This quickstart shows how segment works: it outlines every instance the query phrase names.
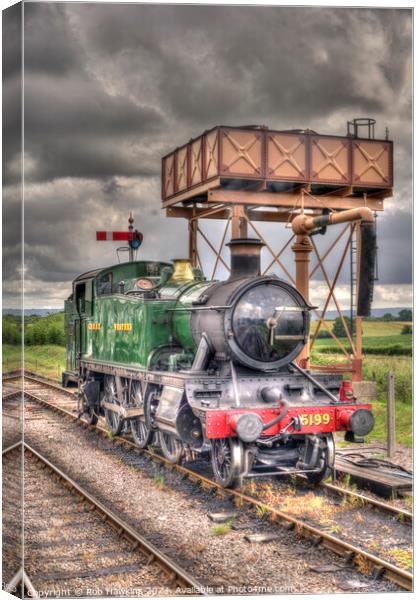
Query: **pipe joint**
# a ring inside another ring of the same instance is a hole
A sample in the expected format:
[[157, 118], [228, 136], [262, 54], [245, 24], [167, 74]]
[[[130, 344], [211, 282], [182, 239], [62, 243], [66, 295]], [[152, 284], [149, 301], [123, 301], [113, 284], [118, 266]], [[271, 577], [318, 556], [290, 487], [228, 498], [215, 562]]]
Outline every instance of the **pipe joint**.
[[356, 208], [328, 214], [329, 215], [312, 216], [301, 214], [295, 217], [292, 222], [292, 226], [293, 232], [297, 235], [307, 235], [316, 229], [326, 227], [332, 225], [357, 221], [368, 222], [374, 222], [374, 213], [367, 207], [359, 207]]

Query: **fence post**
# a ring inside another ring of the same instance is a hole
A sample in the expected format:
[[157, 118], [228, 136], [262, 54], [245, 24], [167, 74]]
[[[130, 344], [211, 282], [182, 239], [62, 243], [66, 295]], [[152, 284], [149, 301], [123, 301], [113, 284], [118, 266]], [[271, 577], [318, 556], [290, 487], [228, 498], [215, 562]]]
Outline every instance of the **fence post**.
[[392, 458], [394, 454], [395, 450], [395, 444], [396, 440], [395, 431], [395, 404], [394, 381], [394, 374], [390, 371], [387, 375], [387, 454], [388, 458]]

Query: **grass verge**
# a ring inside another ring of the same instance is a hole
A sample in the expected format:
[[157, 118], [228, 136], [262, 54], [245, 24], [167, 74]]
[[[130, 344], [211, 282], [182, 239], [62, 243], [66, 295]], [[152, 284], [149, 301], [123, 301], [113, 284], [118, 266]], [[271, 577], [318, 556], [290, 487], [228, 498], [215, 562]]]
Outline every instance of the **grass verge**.
[[[375, 420], [374, 430], [366, 437], [366, 441], [374, 441], [385, 442], [387, 435], [387, 372], [392, 371], [395, 378], [395, 409], [396, 441], [408, 447], [412, 447], [413, 421], [412, 398], [412, 358], [403, 356], [371, 356], [365, 355], [363, 363], [363, 379], [369, 381], [375, 381], [377, 385], [377, 399], [373, 404], [373, 409]], [[312, 353], [312, 363], [325, 365], [342, 362], [342, 356], [337, 354], [326, 354]]]
[[[55, 345], [41, 345], [39, 346], [26, 346], [24, 356], [26, 369], [36, 371], [45, 376], [60, 380], [62, 371], [65, 370], [66, 360], [66, 351], [64, 347]], [[22, 354], [20, 346], [14, 345], [3, 344], [2, 349], [2, 367], [4, 372], [22, 367]]]

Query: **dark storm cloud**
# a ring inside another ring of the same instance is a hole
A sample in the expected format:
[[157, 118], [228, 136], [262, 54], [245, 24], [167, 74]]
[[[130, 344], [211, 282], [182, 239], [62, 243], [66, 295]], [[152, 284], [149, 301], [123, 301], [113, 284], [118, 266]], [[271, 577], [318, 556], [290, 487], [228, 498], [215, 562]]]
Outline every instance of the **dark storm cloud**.
[[72, 176], [99, 177], [115, 174], [124, 175], [129, 174], [133, 175], [155, 173], [155, 165], [151, 169], [147, 158], [147, 149], [135, 148], [141, 138], [159, 128], [162, 117], [154, 107], [142, 107], [129, 98], [118, 94], [112, 95], [105, 93], [102, 87], [96, 81], [80, 76], [67, 78], [59, 83], [52, 77], [31, 73], [25, 76], [25, 153], [34, 158], [35, 166], [26, 170], [27, 180], [51, 180], [58, 177]]
[[[7, 180], [5, 176], [6, 171], [11, 168], [9, 163], [19, 159], [21, 147], [21, 93], [22, 85], [21, 81], [22, 67], [21, 63], [22, 57], [21, 46], [22, 38], [21, 34], [22, 22], [22, 8], [19, 3], [3, 11], [2, 20], [2, 93], [2, 135], [3, 153], [2, 157], [3, 181]], [[21, 175], [18, 167], [14, 173], [14, 178], [19, 180]]]
[[10, 77], [5, 81], [3, 81], [3, 104], [2, 108], [3, 122], [2, 128], [3, 146], [2, 164], [3, 170], [3, 183], [6, 184], [12, 181], [21, 181], [20, 162], [20, 156], [22, 140], [21, 137], [22, 113], [21, 96], [21, 80], [20, 73]]
[[[7, 158], [16, 157], [14, 166], [16, 179], [21, 180], [21, 83], [21, 19], [22, 9], [21, 5], [17, 4], [2, 12], [2, 46], [3, 50], [2, 61], [3, 92], [2, 119], [2, 147], [3, 151], [2, 164], [4, 174], [7, 163]], [[22, 206], [21, 197], [21, 188], [13, 194], [4, 189], [2, 200], [3, 237], [3, 249], [2, 260], [3, 280], [8, 282], [8, 291], [6, 295], [3, 287], [3, 297], [8, 299], [9, 305], [18, 308], [21, 303], [21, 275], [19, 268], [21, 264], [22, 250], [21, 211]]]
[[[91, 5], [83, 17], [86, 34], [92, 45], [112, 61], [127, 53], [147, 55], [154, 65], [162, 102], [177, 115], [202, 127], [202, 121], [233, 117], [249, 114], [249, 108], [257, 109], [259, 115], [273, 116], [277, 119], [296, 117], [322, 115], [326, 104], [328, 111], [343, 107], [353, 107], [359, 110], [381, 111], [387, 100], [374, 90], [366, 94], [359, 81], [358, 75], [368, 76], [368, 66], [374, 63], [392, 88], [396, 90], [403, 75], [402, 68], [410, 45], [409, 12], [374, 10], [305, 8], [303, 18], [299, 8], [178, 6], [141, 7], [141, 18], [137, 7], [128, 5], [124, 11], [114, 5], [99, 7]], [[370, 41], [385, 36], [387, 51], [393, 56], [389, 64], [381, 49]]]
[[25, 8], [25, 25], [24, 29], [25, 43], [25, 68], [28, 73], [47, 73], [60, 78], [68, 77], [71, 73], [83, 71], [83, 54], [82, 49], [78, 47], [78, 41], [75, 33], [68, 25], [68, 20], [65, 13], [65, 4], [51, 3], [47, 5], [40, 3], [26, 3]]
[[386, 217], [384, 214], [378, 218], [377, 229], [377, 243], [379, 248], [378, 255], [378, 264], [379, 280], [381, 284], [396, 283], [410, 283], [412, 280], [412, 263], [413, 259], [412, 250], [412, 230], [413, 222], [412, 213], [405, 211], [398, 211]]
[[135, 104], [131, 99], [117, 95], [112, 96], [104, 93], [102, 89], [94, 81], [82, 78], [66, 79], [58, 85], [56, 81], [31, 74], [25, 76], [25, 107], [27, 114], [25, 121], [26, 134], [30, 142], [37, 136], [53, 133], [58, 139], [62, 134], [71, 132], [75, 135], [97, 136], [100, 140], [101, 135], [115, 135], [121, 140], [127, 136], [134, 136], [152, 130], [159, 122], [159, 113], [152, 107], [142, 107]]
[[74, 4], [28, 4], [26, 8], [25, 83], [26, 123], [26, 151], [34, 157], [35, 167], [27, 173], [30, 179], [41, 181], [64, 176], [108, 177], [135, 174], [158, 174], [161, 154], [184, 139], [218, 123], [266, 122], [275, 127], [321, 126], [322, 117], [337, 110], [345, 113], [331, 132], [342, 132], [346, 118], [365, 113], [380, 117], [401, 85], [410, 42], [409, 11], [306, 8], [302, 19], [300, 9], [274, 7], [157, 6]]
[[21, 65], [21, 34], [22, 22], [21, 18], [22, 8], [22, 4], [18, 3], [3, 11], [2, 28], [2, 77], [4, 82], [11, 77], [18, 76], [20, 79]]
[[[395, 200], [386, 202], [386, 213], [382, 216], [383, 282], [409, 282], [410, 253], [411, 161], [411, 84], [410, 80], [411, 14], [409, 10], [219, 6], [154, 6], [126, 4], [31, 3], [25, 4], [25, 101], [26, 257], [33, 295], [44, 283], [62, 285], [78, 272], [113, 260], [113, 249], [95, 244], [94, 230], [125, 227], [126, 214], [133, 208], [137, 221], [147, 228], [144, 256], [169, 258], [188, 251], [185, 222], [164, 217], [160, 207], [160, 158], [170, 150], [214, 124], [266, 124], [273, 128], [307, 127], [326, 133], [345, 134], [347, 120], [359, 115], [377, 118], [377, 134], [383, 136], [386, 124], [395, 143]], [[20, 147], [16, 140], [13, 112], [20, 83], [16, 67], [6, 59], [4, 103], [12, 118], [5, 125], [6, 152], [3, 176], [14, 196], [19, 174]], [[14, 276], [19, 255], [6, 231], [8, 259], [7, 276]], [[386, 240], [400, 251], [392, 254]]]
[[176, 255], [181, 256], [184, 241], [182, 237], [183, 223], [177, 220], [170, 223], [170, 232], [164, 237], [161, 233], [167, 223], [158, 203], [154, 201], [158, 193], [160, 180], [149, 178], [145, 181], [129, 179], [101, 181], [67, 178], [48, 184], [30, 184], [27, 188], [25, 204], [25, 280], [44, 281], [44, 299], [54, 293], [56, 285], [67, 282], [65, 290], [68, 296], [71, 280], [81, 272], [117, 262], [116, 245], [110, 242], [96, 243], [96, 230], [126, 229], [129, 211], [133, 211], [136, 225], [144, 234], [145, 243], [140, 255], [148, 259], [171, 258]]
[[[26, 8], [27, 25], [25, 70], [26, 148], [36, 164], [27, 176], [39, 181], [65, 176], [108, 177], [143, 173], [158, 175], [162, 145], [168, 148], [216, 123], [268, 122], [272, 126], [311, 126], [335, 110], [346, 111], [348, 116], [365, 113], [380, 116], [392, 100], [391, 94], [399, 92], [410, 41], [409, 13], [400, 11], [306, 8], [302, 19], [300, 9], [261, 7], [160, 6], [72, 4], [28, 4]], [[335, 124], [341, 132], [346, 122]]]

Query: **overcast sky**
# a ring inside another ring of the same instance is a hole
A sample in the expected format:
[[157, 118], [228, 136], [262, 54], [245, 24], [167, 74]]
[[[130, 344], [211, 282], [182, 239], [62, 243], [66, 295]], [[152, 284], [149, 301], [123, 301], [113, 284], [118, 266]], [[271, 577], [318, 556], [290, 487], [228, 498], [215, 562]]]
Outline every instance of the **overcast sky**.
[[[395, 197], [385, 201], [385, 212], [379, 216], [379, 279], [374, 306], [405, 306], [411, 304], [411, 236], [412, 214], [411, 167], [411, 11], [377, 9], [113, 5], [72, 3], [25, 3], [25, 306], [61, 308], [70, 291], [70, 281], [82, 271], [116, 262], [115, 244], [95, 242], [96, 229], [124, 229], [130, 209], [145, 237], [140, 256], [164, 260], [187, 255], [187, 230], [185, 221], [165, 218], [160, 208], [160, 158], [170, 150], [215, 124], [264, 124], [276, 129], [310, 128], [322, 133], [346, 134], [346, 121], [361, 115], [377, 118], [376, 137], [383, 137], [387, 126], [395, 145]], [[4, 141], [3, 307], [16, 306], [12, 293], [19, 265], [19, 252], [13, 224], [17, 224], [19, 196], [19, 145], [12, 133], [13, 117], [20, 80], [11, 42], [7, 44], [3, 67], [5, 128]], [[289, 233], [280, 225], [260, 228], [277, 249]], [[215, 244], [222, 224], [213, 221], [202, 225]], [[314, 303], [328, 292], [322, 281], [313, 281]], [[337, 292], [343, 301], [347, 295], [348, 268]], [[328, 266], [333, 270], [334, 257]]]

